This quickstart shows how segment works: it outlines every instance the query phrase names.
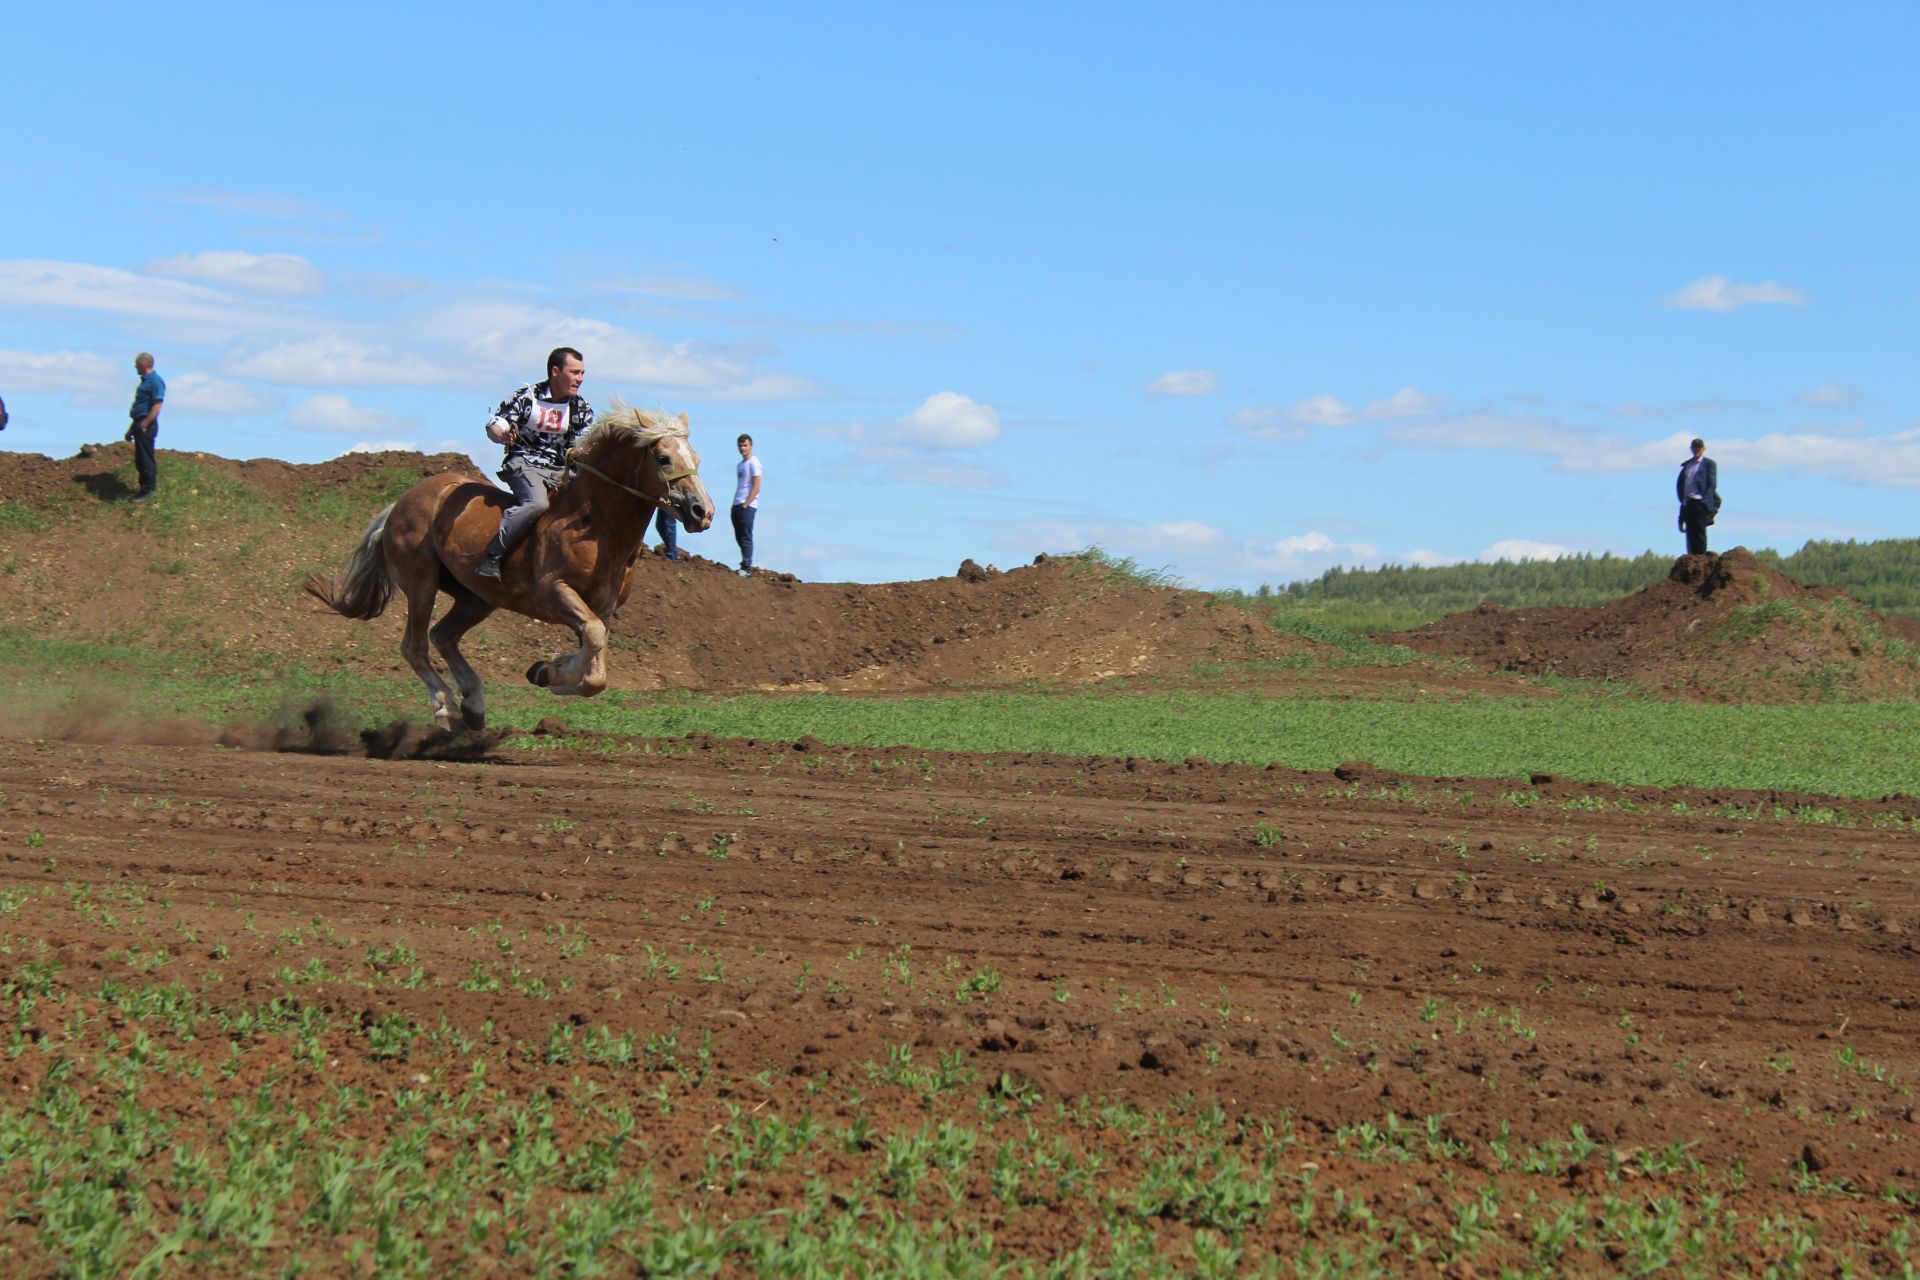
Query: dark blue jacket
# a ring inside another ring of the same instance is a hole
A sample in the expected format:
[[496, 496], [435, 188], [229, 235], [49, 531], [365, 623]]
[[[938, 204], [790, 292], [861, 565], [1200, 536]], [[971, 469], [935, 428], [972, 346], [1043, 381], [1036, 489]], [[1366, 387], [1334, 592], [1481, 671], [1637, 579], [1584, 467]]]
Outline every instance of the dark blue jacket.
[[[1701, 473], [1699, 486], [1711, 513], [1717, 513], [1722, 503], [1717, 491], [1717, 465], [1712, 459], [1703, 455], [1700, 460]], [[1676, 495], [1684, 512], [1686, 501], [1686, 467], [1694, 460], [1690, 457], [1681, 464], [1681, 471], [1676, 480]]]

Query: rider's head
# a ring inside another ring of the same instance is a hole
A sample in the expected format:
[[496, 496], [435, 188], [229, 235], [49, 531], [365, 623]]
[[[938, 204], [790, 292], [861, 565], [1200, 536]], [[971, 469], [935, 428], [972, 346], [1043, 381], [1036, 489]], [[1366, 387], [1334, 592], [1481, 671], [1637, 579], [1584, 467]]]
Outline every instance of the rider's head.
[[570, 347], [558, 347], [551, 352], [547, 361], [548, 382], [552, 396], [557, 400], [569, 398], [576, 393], [584, 378], [584, 362], [580, 351]]

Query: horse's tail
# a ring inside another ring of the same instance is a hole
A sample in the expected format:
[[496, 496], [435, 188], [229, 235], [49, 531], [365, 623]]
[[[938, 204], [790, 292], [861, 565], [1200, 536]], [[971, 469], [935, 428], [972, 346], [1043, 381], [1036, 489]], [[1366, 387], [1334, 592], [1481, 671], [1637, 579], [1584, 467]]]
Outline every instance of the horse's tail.
[[375, 618], [384, 611], [394, 592], [394, 583], [382, 546], [383, 535], [394, 504], [390, 504], [373, 517], [352, 556], [344, 575], [335, 583], [317, 574], [309, 574], [304, 590], [343, 616], [363, 620]]

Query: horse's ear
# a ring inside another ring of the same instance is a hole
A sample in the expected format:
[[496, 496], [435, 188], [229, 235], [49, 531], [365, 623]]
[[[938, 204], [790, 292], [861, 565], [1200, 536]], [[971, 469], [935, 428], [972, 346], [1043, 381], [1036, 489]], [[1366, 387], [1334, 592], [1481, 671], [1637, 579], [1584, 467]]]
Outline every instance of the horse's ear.
[[687, 412], [683, 410], [678, 416], [678, 420], [679, 424], [684, 431], [688, 426], [688, 416]]

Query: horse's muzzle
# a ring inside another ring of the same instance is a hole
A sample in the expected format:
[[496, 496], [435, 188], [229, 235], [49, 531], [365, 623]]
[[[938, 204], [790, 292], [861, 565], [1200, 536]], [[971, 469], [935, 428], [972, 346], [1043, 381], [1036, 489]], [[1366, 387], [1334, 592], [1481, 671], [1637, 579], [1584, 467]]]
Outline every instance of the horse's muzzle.
[[696, 495], [685, 491], [674, 494], [672, 501], [681, 523], [689, 528], [703, 529], [709, 524], [709, 514], [705, 503]]

